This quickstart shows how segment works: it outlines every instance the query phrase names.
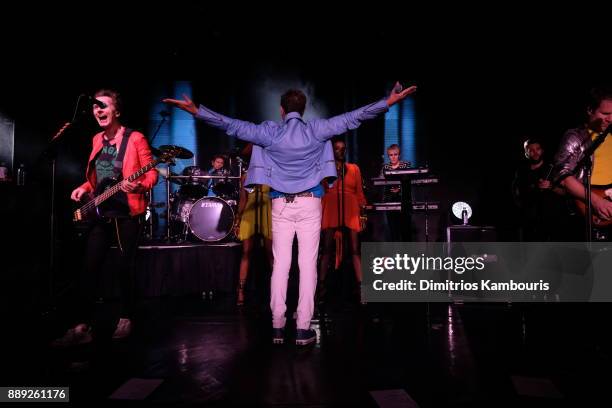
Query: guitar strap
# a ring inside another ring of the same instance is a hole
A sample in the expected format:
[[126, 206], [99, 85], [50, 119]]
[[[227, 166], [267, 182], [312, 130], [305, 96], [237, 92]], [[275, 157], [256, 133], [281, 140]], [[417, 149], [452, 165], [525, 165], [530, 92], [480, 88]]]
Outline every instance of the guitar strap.
[[133, 129], [125, 128], [124, 134], [122, 140], [117, 156], [113, 162], [114, 171], [117, 177], [122, 177], [123, 161], [124, 157], [129, 138], [133, 132]]
[[[126, 193], [120, 190], [105, 206], [100, 208], [99, 211], [100, 215], [110, 218], [121, 218], [129, 216], [129, 207]], [[133, 130], [126, 127], [124, 133], [116, 158], [113, 161], [113, 169], [117, 180], [123, 179], [123, 162], [128, 142]]]

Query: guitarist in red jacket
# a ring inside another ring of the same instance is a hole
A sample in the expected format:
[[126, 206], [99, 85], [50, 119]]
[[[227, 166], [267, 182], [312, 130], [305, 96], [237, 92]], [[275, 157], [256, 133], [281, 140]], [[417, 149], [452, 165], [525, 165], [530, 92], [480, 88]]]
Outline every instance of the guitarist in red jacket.
[[123, 126], [120, 119], [122, 108], [120, 95], [112, 90], [100, 90], [95, 95], [93, 114], [102, 131], [93, 136], [93, 145], [86, 171], [86, 181], [72, 192], [71, 199], [78, 202], [86, 198], [98, 197], [111, 187], [117, 185], [118, 192], [98, 206], [93, 205], [97, 200], [90, 201], [83, 208], [90, 208], [97, 217], [92, 223], [87, 242], [85, 268], [79, 281], [77, 297], [80, 303], [73, 308], [80, 314], [75, 321], [76, 325], [67, 331], [65, 335], [54, 342], [54, 346], [67, 346], [86, 343], [92, 340], [90, 325], [96, 293], [96, 288], [102, 275], [112, 272], [102, 269], [110, 246], [114, 243], [118, 246], [120, 253], [119, 275], [121, 299], [121, 310], [118, 323], [112, 338], [125, 338], [131, 333], [133, 306], [133, 271], [130, 267], [138, 245], [138, 241], [143, 228], [143, 220], [147, 204], [145, 195], [157, 182], [157, 171], [153, 168], [134, 180], [130, 182], [127, 178], [154, 161], [151, 150], [147, 141], [143, 134], [129, 129]]
[[[585, 193], [584, 180], [586, 176], [584, 168], [578, 165], [584, 158], [586, 150], [593, 141], [597, 140], [599, 136], [610, 131], [612, 123], [612, 90], [598, 89], [592, 89], [590, 96], [590, 101], [587, 107], [588, 120], [584, 127], [568, 130], [564, 136], [559, 150], [555, 158], [555, 162], [561, 184], [566, 189], [568, 193], [576, 198], [577, 205], [583, 214], [585, 213]], [[601, 145], [597, 148], [591, 158], [592, 164], [590, 185], [592, 189], [591, 199], [593, 212], [594, 226], [596, 234], [595, 239], [608, 240], [612, 239], [610, 232], [612, 220], [612, 135], [608, 134]]]

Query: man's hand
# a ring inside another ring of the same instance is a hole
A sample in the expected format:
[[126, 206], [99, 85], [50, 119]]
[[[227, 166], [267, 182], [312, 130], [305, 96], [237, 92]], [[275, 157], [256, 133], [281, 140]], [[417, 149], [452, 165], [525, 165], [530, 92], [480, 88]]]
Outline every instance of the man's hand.
[[124, 180], [121, 184], [121, 190], [127, 193], [139, 193], [144, 192], [144, 188], [142, 186], [141, 182], [131, 182], [127, 180]]
[[608, 220], [612, 219], [612, 201], [593, 195], [592, 199], [592, 203], [593, 209], [596, 215], [600, 218], [604, 220]]
[[193, 115], [197, 114], [198, 110], [195, 104], [187, 95], [183, 94], [183, 100], [169, 99], [167, 98], [162, 100], [162, 102], [173, 106], [183, 110]]
[[549, 189], [552, 187], [552, 183], [550, 181], [546, 180], [540, 179], [538, 183], [538, 187], [541, 189]]
[[401, 101], [410, 95], [416, 92], [417, 88], [416, 86], [412, 86], [399, 92], [395, 91], [402, 88], [399, 82], [396, 83], [390, 95], [387, 100], [388, 107], [390, 107]]
[[83, 188], [79, 187], [74, 190], [73, 190], [71, 194], [71, 198], [72, 200], [77, 202], [81, 201], [83, 195], [87, 193], [87, 190]]

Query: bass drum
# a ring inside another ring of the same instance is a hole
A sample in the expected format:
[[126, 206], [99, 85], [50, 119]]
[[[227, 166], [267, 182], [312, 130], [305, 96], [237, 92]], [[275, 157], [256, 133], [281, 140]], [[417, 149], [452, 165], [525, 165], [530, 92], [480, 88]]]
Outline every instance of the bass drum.
[[231, 206], [223, 199], [216, 197], [204, 197], [194, 202], [190, 209], [188, 222], [190, 231], [198, 238], [205, 242], [216, 242], [221, 241], [228, 237], [233, 231], [234, 217], [234, 212]]

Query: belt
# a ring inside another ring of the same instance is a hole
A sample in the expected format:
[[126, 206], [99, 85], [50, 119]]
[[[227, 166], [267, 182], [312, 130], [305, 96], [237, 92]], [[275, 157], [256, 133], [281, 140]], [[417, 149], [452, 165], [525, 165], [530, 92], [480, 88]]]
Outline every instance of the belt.
[[286, 202], [290, 203], [294, 201], [295, 197], [315, 197], [315, 194], [312, 192], [299, 192], [301, 193], [289, 194], [285, 194], [278, 197], [273, 198], [273, 200], [276, 199], [284, 198]]

